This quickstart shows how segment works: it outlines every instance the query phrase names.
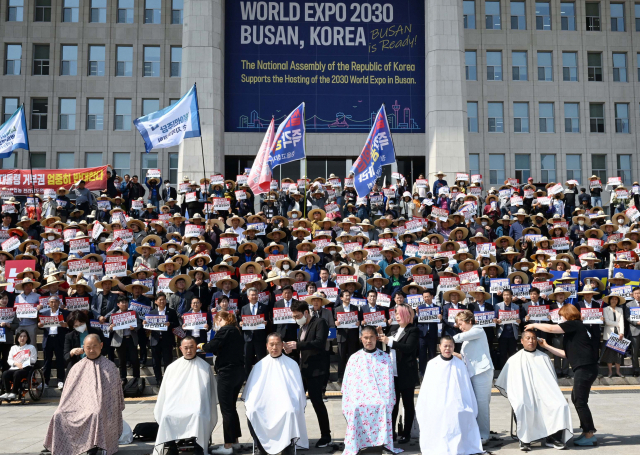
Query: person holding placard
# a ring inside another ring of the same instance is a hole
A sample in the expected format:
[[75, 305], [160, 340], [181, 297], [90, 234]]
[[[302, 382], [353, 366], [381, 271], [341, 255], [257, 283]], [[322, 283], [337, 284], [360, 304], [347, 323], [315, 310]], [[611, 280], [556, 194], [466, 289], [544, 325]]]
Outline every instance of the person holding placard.
[[633, 287], [632, 294], [633, 299], [626, 304], [624, 309], [625, 315], [625, 320], [629, 325], [631, 344], [631, 353], [633, 373], [634, 377], [640, 376], [639, 356], [640, 350], [640, 287]]
[[[503, 301], [495, 304], [495, 318], [494, 323], [499, 324], [497, 333], [498, 339], [498, 348], [500, 355], [499, 361], [501, 366], [507, 363], [508, 358], [517, 352], [518, 328], [521, 321], [520, 306], [512, 302], [513, 296], [511, 289], [503, 289], [502, 296]], [[517, 315], [515, 319], [510, 319], [508, 322], [501, 319], [502, 315], [509, 314], [504, 312], [516, 312]]]
[[[358, 318], [358, 307], [351, 304], [351, 293], [345, 289], [340, 292], [340, 305], [335, 307], [335, 325], [337, 329], [336, 339], [337, 337], [339, 359], [338, 370], [338, 383], [342, 382], [346, 365], [349, 359], [359, 348], [358, 328], [360, 325]], [[348, 318], [352, 323], [345, 323]], [[347, 324], [350, 328], [344, 328]]]
[[38, 325], [43, 331], [43, 337], [42, 346], [44, 358], [43, 374], [45, 384], [49, 384], [54, 354], [56, 359], [57, 379], [58, 390], [62, 390], [65, 379], [65, 364], [64, 349], [65, 337], [68, 332], [68, 326], [66, 320], [69, 313], [60, 308], [60, 299], [56, 296], [51, 296], [48, 300], [49, 308], [44, 310], [40, 313], [40, 317], [57, 317], [62, 316], [62, 320], [56, 325], [52, 325], [45, 327], [41, 319], [39, 321]]
[[[593, 309], [598, 310], [602, 310], [602, 305], [594, 300], [595, 295], [599, 294], [599, 290], [593, 288], [590, 284], [586, 284], [583, 288], [584, 289], [576, 294], [582, 296], [583, 300], [577, 302], [577, 306], [581, 313], [586, 312], [583, 310], [589, 310]], [[588, 325], [587, 330], [589, 331], [591, 338], [592, 346], [596, 356], [599, 356], [599, 351], [601, 342], [602, 332], [601, 327], [604, 322], [604, 318], [602, 315], [599, 319], [595, 321], [589, 320], [586, 324]], [[608, 339], [608, 335], [604, 339]]]
[[[20, 291], [22, 292], [15, 297], [14, 308], [19, 305], [26, 304], [32, 305], [34, 307], [39, 306], [39, 295], [35, 291], [41, 284], [31, 278], [26, 277], [14, 285], [16, 291]], [[37, 317], [32, 318], [19, 318], [19, 325], [21, 330], [26, 330], [31, 340], [36, 340]]]
[[620, 339], [624, 338], [625, 331], [624, 316], [623, 309], [620, 307], [621, 297], [614, 295], [603, 296], [603, 302], [609, 305], [603, 309], [604, 324], [602, 354], [600, 361], [606, 363], [608, 367], [608, 378], [613, 378], [612, 367], [615, 363], [616, 373], [616, 377], [624, 377], [620, 371], [620, 366], [624, 360], [623, 355], [611, 349], [606, 349], [606, 345], [607, 341], [612, 334], [618, 335]]
[[[294, 322], [288, 323], [276, 323], [274, 317], [275, 330], [281, 337], [283, 342], [295, 341], [297, 338], [298, 325]], [[277, 300], [274, 305], [274, 310], [280, 308], [286, 308], [290, 310], [292, 303], [299, 301], [293, 298], [293, 289], [289, 284], [281, 288], [281, 299]], [[299, 360], [299, 351], [293, 351], [286, 355], [298, 362]]]
[[129, 304], [129, 299], [125, 296], [119, 296], [117, 304], [118, 310], [110, 315], [108, 319], [110, 324], [109, 329], [111, 332], [111, 346], [116, 350], [119, 362], [120, 377], [124, 385], [127, 379], [127, 361], [130, 362], [134, 379], [140, 379], [140, 363], [138, 353], [138, 331], [141, 325], [136, 314], [135, 319], [135, 324], [118, 329], [114, 329], [114, 316], [123, 313], [128, 312]]
[[0, 339], [0, 368], [3, 372], [9, 369], [8, 361], [9, 357], [9, 352], [13, 344], [15, 332], [19, 326], [19, 321], [15, 314], [15, 310], [8, 307], [9, 301], [9, 294], [4, 289], [6, 286], [0, 286], [3, 290], [0, 296], [0, 319], [1, 317], [0, 327], [4, 332], [4, 339]]
[[20, 392], [21, 382], [23, 379], [27, 379], [34, 366], [37, 361], [37, 350], [31, 343], [31, 339], [27, 330], [20, 329], [15, 338], [15, 344], [10, 348], [8, 360], [9, 370], [4, 371], [2, 375], [2, 381], [5, 393], [0, 396], [0, 400], [15, 400], [18, 396]]
[[[244, 348], [245, 374], [248, 377], [254, 364], [262, 359], [266, 354], [266, 337], [267, 333], [266, 328], [258, 329], [250, 329], [247, 327], [242, 329], [245, 343]], [[259, 290], [254, 287], [249, 287], [246, 292], [248, 303], [242, 307], [240, 314], [242, 319], [248, 316], [257, 316], [261, 315], [265, 324], [268, 318], [268, 306], [263, 304], [258, 301]], [[241, 320], [239, 325], [243, 328], [243, 321]]]

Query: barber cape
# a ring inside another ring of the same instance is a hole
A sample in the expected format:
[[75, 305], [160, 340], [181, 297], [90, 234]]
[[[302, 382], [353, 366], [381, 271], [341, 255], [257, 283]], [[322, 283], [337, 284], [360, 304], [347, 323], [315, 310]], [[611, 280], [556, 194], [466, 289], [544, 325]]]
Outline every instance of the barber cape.
[[517, 420], [517, 436], [523, 443], [529, 443], [547, 437], [563, 429], [562, 441], [566, 443], [572, 436], [572, 423], [570, 410], [567, 402], [557, 384], [557, 379], [554, 367], [550, 360], [548, 355], [537, 350], [532, 352], [521, 350], [509, 358], [495, 383], [496, 388], [509, 400]]
[[125, 406], [119, 371], [115, 364], [101, 355], [95, 361], [85, 357], [70, 369], [61, 397], [59, 405], [51, 419], [44, 444], [54, 455], [77, 455], [88, 451], [96, 447], [105, 450], [107, 455], [111, 455], [118, 452], [118, 440], [121, 434], [123, 425], [122, 412]]
[[478, 413], [476, 400], [466, 365], [463, 361], [454, 356], [449, 360], [445, 360], [441, 355], [428, 362], [426, 371], [421, 386], [416, 408], [416, 415], [420, 429], [420, 445], [422, 453], [445, 455], [466, 455], [483, 453], [479, 429], [476, 419]]
[[289, 357], [282, 355], [276, 358], [268, 355], [254, 366], [247, 380], [242, 397], [245, 403], [246, 415], [252, 426], [256, 435], [266, 452], [270, 454], [276, 454], [281, 452], [295, 441], [297, 446], [305, 449], [309, 448], [305, 417], [306, 396], [298, 364]]
[[344, 442], [345, 447], [343, 455], [356, 455], [362, 448], [383, 446], [396, 453], [402, 452], [402, 449], [394, 449], [393, 445], [392, 422], [392, 413], [395, 403], [395, 396], [392, 361], [389, 355], [379, 350], [369, 353], [361, 349], [350, 357], [345, 370], [342, 388], [342, 410], [347, 422], [347, 427]]
[[196, 437], [198, 445], [206, 450], [213, 430], [217, 422], [217, 394], [216, 383], [211, 366], [204, 360], [196, 356], [190, 360], [181, 357], [173, 362], [166, 368], [160, 390], [154, 410], [154, 416], [159, 426], [156, 442], [156, 453], [162, 450], [162, 443]]

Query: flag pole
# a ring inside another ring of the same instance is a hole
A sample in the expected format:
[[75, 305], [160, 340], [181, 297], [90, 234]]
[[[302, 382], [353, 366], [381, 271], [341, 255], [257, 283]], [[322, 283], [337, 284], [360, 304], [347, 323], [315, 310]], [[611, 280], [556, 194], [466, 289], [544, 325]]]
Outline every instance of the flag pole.
[[[34, 205], [36, 196], [33, 174], [32, 162], [31, 157], [30, 145], [29, 144], [27, 149], [29, 162], [30, 170], [33, 195]], [[26, 118], [24, 110], [24, 102], [21, 107], [22, 113], [22, 115], [25, 119], [25, 124], [26, 122]], [[25, 135], [27, 135], [28, 134], [25, 127]], [[28, 135], [27, 137], [27, 145], [28, 143]]]
[[303, 111], [302, 120], [304, 127], [305, 125], [304, 144], [305, 155], [304, 162], [305, 160], [304, 181], [304, 203], [303, 218], [306, 218], [307, 214], [307, 190], [306, 186], [307, 174], [307, 169], [306, 146], [306, 125], [305, 121], [306, 107], [306, 102], [303, 107]]
[[[200, 132], [201, 152], [203, 164], [204, 183], [205, 185], [205, 195], [208, 196], [209, 186], [209, 185], [206, 184], [206, 175], [205, 160], [203, 143], [202, 134], [202, 130], [200, 126]], [[194, 87], [196, 87], [196, 103], [197, 101], [197, 84], [198, 83], [194, 82]], [[200, 124], [199, 102], [198, 105], [198, 116], [199, 126]], [[206, 198], [208, 201], [208, 197]], [[206, 205], [206, 200], [205, 203]]]

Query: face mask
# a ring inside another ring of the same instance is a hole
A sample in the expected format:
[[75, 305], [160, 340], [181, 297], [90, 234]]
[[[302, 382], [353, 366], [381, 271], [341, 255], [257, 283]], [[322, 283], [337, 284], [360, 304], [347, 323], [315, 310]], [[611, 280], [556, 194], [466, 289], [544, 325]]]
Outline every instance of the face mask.
[[288, 263], [284, 263], [286, 264], [283, 264], [283, 269], [285, 270], [289, 270], [290, 266]]
[[227, 265], [232, 266], [233, 264], [233, 262], [231, 261], [227, 261]]
[[486, 221], [482, 221], [481, 224], [483, 226], [487, 226], [488, 223]]
[[530, 269], [528, 268], [530, 267], [524, 266], [522, 268], [521, 266], [521, 271], [526, 272]]
[[191, 242], [192, 245], [197, 243], [199, 241], [196, 239], [192, 239]]
[[75, 330], [79, 332], [80, 333], [82, 333], [86, 331], [86, 324], [82, 324], [82, 325], [75, 327]]
[[49, 241], [53, 241], [55, 238], [55, 236], [53, 235], [49, 235], [48, 238]]
[[172, 247], [168, 249], [168, 250], [170, 254], [174, 254], [176, 251], [176, 249]]
[[274, 249], [273, 251], [272, 249], [272, 254], [276, 255], [279, 254], [279, 249]]
[[306, 317], [304, 316], [299, 319], [296, 320], [296, 322], [299, 326], [300, 327], [304, 326], [306, 322]]
[[336, 250], [330, 250], [329, 254], [330, 253], [332, 255], [336, 253]]
[[619, 220], [618, 218], [618, 224], [624, 224], [624, 218], [620, 218]]
[[580, 226], [584, 225], [584, 220], [579, 220], [578, 223]]

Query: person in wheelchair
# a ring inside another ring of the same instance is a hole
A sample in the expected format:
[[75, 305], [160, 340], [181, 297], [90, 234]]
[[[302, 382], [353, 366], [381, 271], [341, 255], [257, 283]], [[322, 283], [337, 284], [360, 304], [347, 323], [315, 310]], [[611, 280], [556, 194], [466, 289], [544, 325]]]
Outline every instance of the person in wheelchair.
[[37, 350], [31, 343], [29, 333], [25, 330], [19, 330], [15, 339], [15, 345], [11, 347], [9, 354], [8, 363], [11, 368], [2, 374], [2, 382], [6, 393], [0, 396], [0, 400], [14, 400], [18, 398], [20, 394], [21, 383], [28, 378], [37, 360]]

